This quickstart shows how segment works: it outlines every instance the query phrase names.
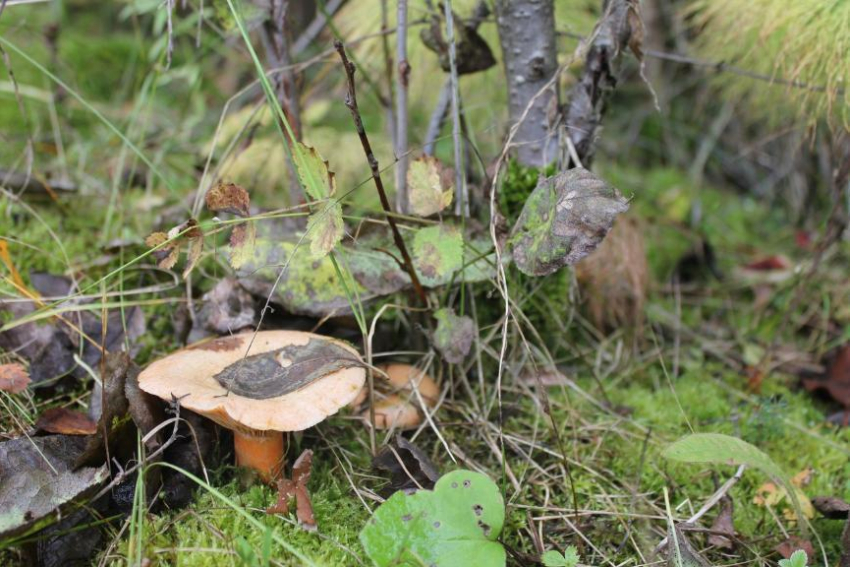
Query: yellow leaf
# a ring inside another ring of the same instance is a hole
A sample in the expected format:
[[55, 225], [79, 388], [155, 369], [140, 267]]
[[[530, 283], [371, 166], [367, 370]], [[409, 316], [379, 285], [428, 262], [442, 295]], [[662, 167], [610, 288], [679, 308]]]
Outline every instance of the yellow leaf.
[[423, 156], [411, 162], [407, 174], [407, 182], [410, 194], [410, 200], [411, 210], [414, 214], [425, 217], [443, 211], [452, 201], [454, 190], [450, 183], [444, 183], [444, 175], [445, 169], [439, 160], [432, 156]]

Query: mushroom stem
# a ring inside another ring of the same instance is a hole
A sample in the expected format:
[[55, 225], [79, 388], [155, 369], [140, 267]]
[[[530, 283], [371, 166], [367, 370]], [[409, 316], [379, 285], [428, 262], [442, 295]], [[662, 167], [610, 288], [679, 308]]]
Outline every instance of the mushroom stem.
[[255, 431], [248, 433], [240, 431], [234, 431], [234, 445], [237, 464], [243, 467], [247, 467], [257, 471], [264, 482], [273, 483], [281, 473], [285, 451], [285, 445], [282, 433], [275, 431]]

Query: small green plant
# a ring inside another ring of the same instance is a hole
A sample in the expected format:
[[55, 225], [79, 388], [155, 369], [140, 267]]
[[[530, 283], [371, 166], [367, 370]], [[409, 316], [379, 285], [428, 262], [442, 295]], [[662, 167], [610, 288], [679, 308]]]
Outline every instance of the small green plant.
[[779, 561], [779, 567], [807, 567], [808, 562], [808, 558], [807, 554], [804, 550], [800, 549], [793, 552], [789, 559], [783, 559]]
[[505, 567], [507, 554], [498, 539], [505, 520], [504, 500], [498, 486], [484, 474], [465, 470], [457, 470], [441, 477], [432, 491], [421, 490], [413, 494], [397, 492], [378, 508], [361, 532], [360, 539], [367, 554], [378, 567], [394, 565], [438, 565], [442, 567], [458, 567], [472, 565], [483, 567]]
[[549, 567], [576, 567], [580, 559], [578, 552], [575, 546], [570, 545], [564, 550], [563, 554], [555, 550], [551, 550], [544, 553], [541, 559], [544, 566]]

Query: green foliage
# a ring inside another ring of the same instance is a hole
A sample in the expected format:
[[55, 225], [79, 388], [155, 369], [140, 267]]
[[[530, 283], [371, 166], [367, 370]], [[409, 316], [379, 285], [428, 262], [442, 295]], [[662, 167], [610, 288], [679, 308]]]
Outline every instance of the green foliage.
[[787, 559], [783, 559], [779, 561], [779, 567], [807, 567], [808, 561], [808, 557], [806, 552], [802, 549], [798, 549]]
[[504, 524], [505, 515], [503, 498], [496, 484], [483, 474], [464, 470], [456, 470], [440, 478], [433, 491], [421, 490], [409, 495], [401, 491], [397, 492], [378, 508], [361, 533], [360, 539], [368, 555], [378, 567], [397, 565], [451, 567], [465, 567], [471, 565], [482, 567], [504, 567], [506, 560], [505, 550], [497, 540]]
[[789, 495], [798, 518], [805, 518], [798, 499], [798, 493], [782, 469], [766, 454], [754, 446], [738, 438], [722, 434], [708, 433], [700, 433], [687, 436], [668, 446], [661, 455], [668, 459], [688, 463], [742, 464], [757, 469], [766, 474], [783, 486]]
[[850, 93], [844, 88], [850, 81], [850, 68], [846, 65], [847, 45], [850, 40], [850, 3], [845, 1], [801, 0], [790, 2], [783, 0], [696, 0], [691, 7], [694, 17], [694, 28], [699, 29], [698, 46], [703, 55], [714, 60], [732, 63], [767, 77], [777, 77], [809, 85], [815, 88], [798, 88], [722, 73], [718, 80], [729, 97], [741, 97], [749, 102], [748, 109], [751, 114], [786, 123], [789, 116], [810, 123], [823, 118], [835, 121], [839, 126], [847, 124], [850, 119]]
[[541, 558], [542, 563], [546, 567], [577, 567], [580, 557], [575, 546], [571, 545], [565, 549], [563, 555], [556, 550], [552, 550], [545, 552]]
[[506, 166], [504, 178], [499, 189], [499, 205], [502, 213], [511, 225], [517, 220], [529, 196], [536, 186], [541, 175], [546, 176], [554, 175], [556, 169], [554, 164], [547, 166], [542, 172], [539, 168], [521, 165], [516, 159], [511, 159]]

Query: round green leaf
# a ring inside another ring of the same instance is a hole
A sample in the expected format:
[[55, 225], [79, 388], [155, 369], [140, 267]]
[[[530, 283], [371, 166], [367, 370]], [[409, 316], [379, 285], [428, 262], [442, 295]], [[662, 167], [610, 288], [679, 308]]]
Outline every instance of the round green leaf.
[[505, 549], [497, 540], [504, 523], [504, 501], [498, 487], [485, 475], [471, 471], [459, 470], [443, 476], [436, 484], [433, 491], [421, 490], [412, 494], [397, 492], [378, 509], [361, 532], [360, 538], [366, 552], [378, 567], [390, 566], [465, 567], [471, 565], [482, 567], [503, 567], [506, 562]]

